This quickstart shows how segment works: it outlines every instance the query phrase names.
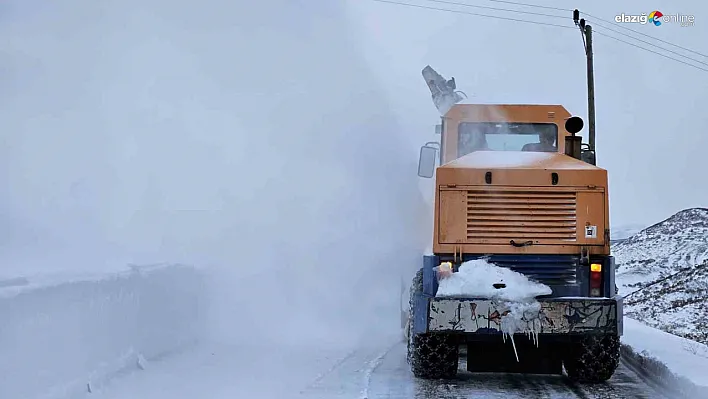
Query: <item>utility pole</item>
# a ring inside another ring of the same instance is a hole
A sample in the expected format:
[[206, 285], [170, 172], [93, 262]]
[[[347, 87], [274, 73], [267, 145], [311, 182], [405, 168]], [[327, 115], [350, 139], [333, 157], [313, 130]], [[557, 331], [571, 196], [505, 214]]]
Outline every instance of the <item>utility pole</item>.
[[573, 17], [574, 23], [579, 27], [583, 39], [586, 56], [587, 66], [587, 83], [588, 105], [588, 119], [589, 133], [588, 142], [589, 148], [593, 153], [593, 158], [595, 158], [595, 112], [594, 89], [594, 75], [593, 58], [592, 35], [592, 27], [587, 24], [585, 20], [579, 18], [579, 10], [575, 9], [573, 12]]

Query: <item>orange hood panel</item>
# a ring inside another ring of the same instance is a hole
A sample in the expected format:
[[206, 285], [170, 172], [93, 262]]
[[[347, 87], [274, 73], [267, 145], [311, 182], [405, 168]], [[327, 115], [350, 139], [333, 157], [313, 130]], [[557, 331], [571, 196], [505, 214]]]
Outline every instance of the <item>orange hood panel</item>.
[[[456, 185], [546, 186], [585, 187], [590, 186], [599, 187], [606, 187], [607, 181], [607, 171], [601, 168], [573, 158], [564, 154], [514, 151], [476, 151], [438, 167], [436, 174], [437, 186]], [[488, 171], [493, 175], [491, 184], [486, 182], [485, 176]], [[558, 179], [556, 184], [552, 183], [552, 173], [557, 173]]]

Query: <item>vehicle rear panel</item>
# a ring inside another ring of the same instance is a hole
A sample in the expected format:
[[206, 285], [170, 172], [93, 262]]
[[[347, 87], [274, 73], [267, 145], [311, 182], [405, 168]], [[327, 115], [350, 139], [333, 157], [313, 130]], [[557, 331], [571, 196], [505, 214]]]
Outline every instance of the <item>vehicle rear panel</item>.
[[479, 253], [508, 254], [581, 254], [583, 247], [589, 254], [609, 255], [609, 209], [607, 201], [606, 171], [592, 166], [576, 165], [574, 160], [559, 154], [549, 154], [547, 160], [538, 162], [549, 168], [530, 165], [517, 169], [493, 168], [485, 169], [477, 166], [487, 155], [474, 153], [438, 168], [436, 178], [437, 185], [433, 252], [438, 254]]

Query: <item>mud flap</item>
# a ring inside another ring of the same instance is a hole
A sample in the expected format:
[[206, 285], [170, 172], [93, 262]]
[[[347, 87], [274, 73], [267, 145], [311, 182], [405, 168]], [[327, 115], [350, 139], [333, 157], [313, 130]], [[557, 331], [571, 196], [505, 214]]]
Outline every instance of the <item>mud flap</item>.
[[544, 343], [542, 338], [538, 347], [524, 335], [517, 335], [514, 337], [519, 359], [518, 363], [509, 337], [504, 343], [500, 334], [498, 341], [488, 342], [468, 342], [467, 347], [467, 371], [474, 372], [510, 373], [547, 374], [562, 375], [562, 351], [558, 349], [557, 344]]

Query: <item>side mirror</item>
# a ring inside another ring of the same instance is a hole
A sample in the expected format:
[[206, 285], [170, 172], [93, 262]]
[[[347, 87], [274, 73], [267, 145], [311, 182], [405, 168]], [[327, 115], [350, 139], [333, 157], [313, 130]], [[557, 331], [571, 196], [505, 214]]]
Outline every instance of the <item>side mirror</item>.
[[434, 174], [436, 163], [438, 148], [431, 145], [432, 144], [438, 144], [436, 143], [429, 143], [422, 147], [421, 147], [419, 159], [418, 172], [418, 177], [428, 178], [432, 178]]
[[566, 120], [565, 125], [565, 129], [572, 135], [574, 135], [582, 130], [584, 123], [583, 121], [580, 117], [574, 116]]

